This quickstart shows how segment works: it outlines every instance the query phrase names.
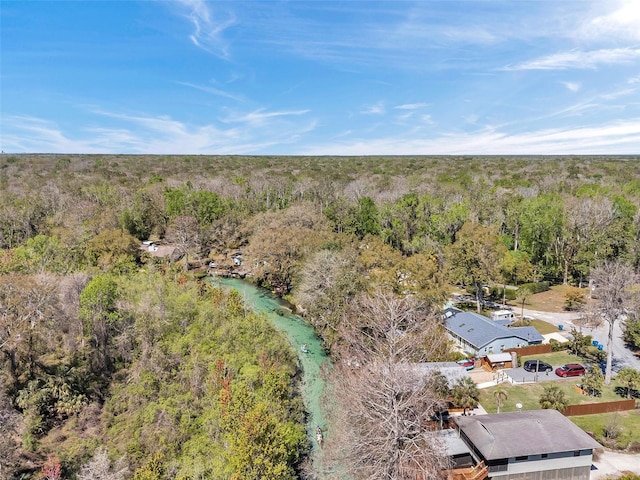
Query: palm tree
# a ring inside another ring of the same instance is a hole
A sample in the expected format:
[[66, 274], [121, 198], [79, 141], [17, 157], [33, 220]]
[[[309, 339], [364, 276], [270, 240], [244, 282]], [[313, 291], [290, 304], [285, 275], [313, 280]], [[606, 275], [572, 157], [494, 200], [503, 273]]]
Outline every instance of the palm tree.
[[619, 382], [624, 385], [627, 390], [627, 399], [631, 399], [631, 390], [640, 388], [640, 371], [634, 369], [629, 367], [625, 367], [618, 372], [616, 377]]
[[544, 390], [539, 399], [539, 404], [542, 409], [555, 409], [561, 412], [567, 407], [568, 403], [564, 393], [558, 386], [554, 385], [544, 386]]
[[503, 401], [507, 399], [508, 398], [508, 394], [506, 390], [502, 387], [498, 387], [493, 393], [496, 399], [497, 403], [497, 413], [500, 413], [500, 410], [503, 404]]
[[478, 406], [479, 402], [479, 391], [476, 385], [470, 377], [461, 377], [457, 382], [453, 389], [452, 396], [455, 403], [459, 406], [463, 408], [463, 415], [466, 415], [467, 409], [472, 409]]

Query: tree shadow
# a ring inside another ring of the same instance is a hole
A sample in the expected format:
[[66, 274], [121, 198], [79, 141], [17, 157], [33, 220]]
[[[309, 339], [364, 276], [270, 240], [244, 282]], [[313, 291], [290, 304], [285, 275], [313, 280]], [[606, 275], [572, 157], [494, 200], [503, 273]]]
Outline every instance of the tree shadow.
[[[618, 395], [625, 398], [627, 397], [627, 388], [622, 386], [617, 386], [614, 388], [614, 392]], [[640, 398], [640, 390], [632, 389], [631, 388], [630, 394], [631, 398], [637, 399]]]

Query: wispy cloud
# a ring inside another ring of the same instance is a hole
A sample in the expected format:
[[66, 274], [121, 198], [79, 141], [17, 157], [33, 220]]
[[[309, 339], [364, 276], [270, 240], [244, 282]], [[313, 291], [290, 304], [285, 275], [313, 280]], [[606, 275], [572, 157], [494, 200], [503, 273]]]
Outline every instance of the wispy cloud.
[[383, 154], [392, 155], [413, 154], [446, 155], [477, 154], [494, 155], [499, 154], [522, 155], [586, 154], [601, 153], [636, 154], [640, 146], [640, 117], [624, 121], [618, 121], [596, 126], [582, 126], [540, 130], [517, 134], [490, 128], [470, 133], [445, 133], [432, 138], [408, 138], [404, 136], [354, 140], [352, 143], [335, 143], [319, 145], [309, 148], [303, 153], [309, 155], [319, 154], [330, 155], [356, 155]]
[[522, 70], [547, 70], [570, 69], [582, 69], [595, 68], [599, 65], [604, 64], [630, 64], [640, 59], [640, 49], [636, 48], [617, 48], [613, 49], [604, 49], [589, 51], [573, 51], [557, 53], [511, 66], [505, 66], [501, 70], [513, 71]]
[[228, 44], [223, 36], [224, 31], [236, 23], [235, 15], [228, 13], [226, 19], [219, 18], [213, 14], [205, 0], [176, 0], [177, 4], [181, 6], [186, 11], [185, 15], [191, 22], [193, 26], [193, 33], [188, 37], [194, 45], [221, 58], [227, 59], [229, 56]]
[[4, 150], [15, 152], [57, 152], [100, 153], [100, 148], [92, 146], [92, 142], [87, 142], [75, 140], [64, 134], [58, 126], [53, 122], [35, 117], [18, 115], [1, 116], [2, 138], [2, 146]]
[[371, 105], [366, 106], [362, 109], [360, 113], [367, 115], [381, 115], [385, 113], [385, 107], [383, 103], [382, 102], [378, 102], [378, 103]]
[[424, 108], [430, 105], [427, 103], [411, 103], [409, 104], [404, 104], [393, 107], [394, 109], [407, 110], [415, 110]]
[[[223, 128], [212, 124], [192, 125], [165, 116], [133, 115], [94, 109], [92, 113], [118, 120], [119, 126], [114, 128], [102, 126], [84, 128], [70, 133], [54, 122], [33, 117], [7, 116], [2, 118], [2, 141], [4, 150], [14, 152], [83, 153], [120, 153], [143, 154], [159, 153], [174, 154], [219, 154], [258, 153], [272, 147], [294, 144], [304, 135], [314, 130], [318, 124], [315, 120], [282, 122], [282, 118], [292, 115], [301, 115], [307, 111], [253, 113], [246, 116], [241, 124]], [[254, 128], [259, 123], [260, 129]]]
[[267, 120], [279, 117], [298, 116], [310, 113], [308, 109], [297, 110], [275, 111], [269, 112], [262, 109], [245, 114], [227, 117], [224, 121], [228, 123], [246, 123], [254, 125], [258, 125], [262, 124]]
[[213, 87], [199, 85], [187, 82], [182, 82], [178, 81], [177, 84], [192, 88], [198, 90], [214, 95], [226, 98], [237, 101], [243, 101], [243, 96], [233, 94]]

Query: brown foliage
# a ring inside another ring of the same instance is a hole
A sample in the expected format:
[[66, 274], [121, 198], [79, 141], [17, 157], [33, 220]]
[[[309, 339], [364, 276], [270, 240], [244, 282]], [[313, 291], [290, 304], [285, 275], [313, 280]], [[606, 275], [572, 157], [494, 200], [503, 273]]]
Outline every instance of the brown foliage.
[[401, 479], [430, 478], [446, 466], [444, 451], [436, 435], [429, 427], [431, 415], [441, 406], [440, 396], [435, 392], [435, 377], [422, 375], [415, 364], [430, 358], [438, 349], [443, 337], [439, 335], [438, 323], [426, 305], [409, 298], [401, 298], [379, 291], [370, 296], [360, 297], [344, 320], [341, 331], [345, 342], [332, 376], [331, 400], [334, 407], [330, 430], [324, 451], [324, 461], [329, 469], [341, 469], [358, 479]]

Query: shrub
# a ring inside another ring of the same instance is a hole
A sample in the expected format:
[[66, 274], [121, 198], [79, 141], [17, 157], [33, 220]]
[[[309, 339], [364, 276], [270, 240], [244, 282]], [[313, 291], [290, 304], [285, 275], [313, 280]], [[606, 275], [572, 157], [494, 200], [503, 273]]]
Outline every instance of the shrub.
[[569, 288], [564, 295], [564, 309], [570, 311], [578, 310], [584, 305], [585, 301], [585, 297], [584, 292], [580, 289], [576, 287], [569, 287]]
[[552, 338], [549, 341], [549, 343], [553, 352], [561, 351], [566, 350], [566, 346], [564, 343], [560, 343], [559, 341]]
[[619, 437], [622, 432], [623, 428], [620, 424], [618, 415], [612, 415], [607, 423], [603, 429], [603, 435], [605, 439], [615, 440]]
[[530, 290], [532, 294], [542, 293], [550, 289], [550, 283], [547, 281], [540, 282], [534, 282], [522, 284], [518, 288], [525, 288]]
[[503, 287], [492, 287], [490, 290], [490, 297], [496, 300], [501, 301], [505, 299], [509, 301], [512, 301], [516, 299], [516, 289], [510, 288], [512, 289], [506, 289]]

